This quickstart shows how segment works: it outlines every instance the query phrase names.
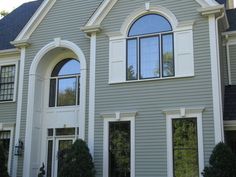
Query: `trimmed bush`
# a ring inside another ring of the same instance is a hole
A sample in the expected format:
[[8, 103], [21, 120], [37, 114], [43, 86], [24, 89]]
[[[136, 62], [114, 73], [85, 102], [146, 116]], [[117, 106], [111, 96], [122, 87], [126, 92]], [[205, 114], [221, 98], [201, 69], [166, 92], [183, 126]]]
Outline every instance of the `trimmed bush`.
[[216, 145], [210, 157], [209, 162], [210, 166], [205, 168], [202, 174], [203, 174], [204, 177], [236, 177], [236, 160], [235, 156], [227, 145], [223, 143], [220, 143]]
[[6, 153], [1, 143], [0, 144], [0, 177], [9, 177], [7, 170], [6, 164], [8, 163], [6, 162], [7, 161], [6, 154]]
[[95, 169], [91, 154], [90, 153], [86, 143], [82, 140], [79, 139], [75, 141], [75, 143], [65, 152], [64, 153], [63, 158], [63, 162], [61, 168], [60, 170], [59, 168], [59, 177], [95, 177]]

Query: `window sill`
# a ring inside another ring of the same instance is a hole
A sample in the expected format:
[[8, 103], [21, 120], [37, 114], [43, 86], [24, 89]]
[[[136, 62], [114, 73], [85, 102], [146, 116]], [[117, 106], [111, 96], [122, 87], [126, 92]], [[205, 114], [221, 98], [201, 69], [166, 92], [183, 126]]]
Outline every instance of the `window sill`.
[[46, 110], [51, 111], [55, 110], [56, 111], [60, 111], [75, 110], [79, 110], [80, 109], [80, 105], [76, 105], [78, 106], [68, 106], [54, 107], [47, 107]]
[[109, 82], [109, 85], [119, 84], [132, 83], [145, 82], [152, 81], [167, 80], [175, 79], [188, 78], [192, 78], [195, 76], [193, 75], [191, 76], [176, 76], [172, 77], [158, 78], [145, 79], [139, 80], [121, 81], [123, 82]]

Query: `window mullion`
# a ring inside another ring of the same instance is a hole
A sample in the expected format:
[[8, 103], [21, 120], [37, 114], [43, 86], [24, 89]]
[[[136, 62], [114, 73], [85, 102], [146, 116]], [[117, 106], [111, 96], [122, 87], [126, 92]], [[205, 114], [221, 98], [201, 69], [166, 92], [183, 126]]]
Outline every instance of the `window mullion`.
[[160, 67], [159, 72], [160, 70], [159, 77], [162, 78], [163, 76], [163, 60], [162, 62], [163, 57], [162, 52], [163, 54], [162, 41], [162, 36], [160, 33], [159, 38], [159, 57], [160, 57], [159, 61], [160, 59], [159, 64], [160, 64], [159, 69]]
[[57, 100], [58, 102], [58, 97], [57, 99], [58, 95], [58, 78], [56, 78], [56, 82], [55, 95], [55, 107], [59, 106], [58, 105]]
[[141, 70], [140, 68], [141, 64], [140, 66], [141, 58], [140, 53], [141, 55], [140, 51], [141, 53], [140, 46], [140, 37], [137, 37], [137, 60], [136, 58], [137, 62], [137, 80], [140, 80], [140, 70]]
[[78, 74], [76, 77], [76, 90], [75, 88], [76, 94], [76, 99], [75, 97], [76, 100], [77, 101], [75, 102], [77, 107], [78, 103]]

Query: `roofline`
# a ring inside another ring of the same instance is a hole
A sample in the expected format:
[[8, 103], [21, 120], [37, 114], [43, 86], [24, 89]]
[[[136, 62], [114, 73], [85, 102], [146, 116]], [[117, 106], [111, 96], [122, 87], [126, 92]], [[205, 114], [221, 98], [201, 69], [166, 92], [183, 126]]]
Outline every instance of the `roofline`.
[[14, 49], [10, 49], [0, 50], [0, 56], [1, 56], [9, 55], [20, 54], [20, 50], [16, 48], [12, 48]]
[[29, 39], [29, 38], [31, 35], [41, 22], [52, 7], [56, 1], [57, 0], [44, 0], [42, 3], [31, 18], [18, 35], [15, 39], [14, 41], [18, 41], [25, 40]]
[[[101, 24], [101, 23], [112, 8], [116, 3], [119, 0], [104, 0], [97, 9], [94, 13], [90, 18], [86, 24], [84, 28], [95, 26], [100, 26]], [[194, 0], [203, 8], [211, 7], [216, 6], [217, 6], [220, 4], [214, 0]]]

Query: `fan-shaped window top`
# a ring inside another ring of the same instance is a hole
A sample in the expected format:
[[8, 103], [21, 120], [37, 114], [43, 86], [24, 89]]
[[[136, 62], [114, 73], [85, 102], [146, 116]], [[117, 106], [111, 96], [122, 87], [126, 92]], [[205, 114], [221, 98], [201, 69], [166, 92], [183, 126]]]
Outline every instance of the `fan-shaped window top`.
[[73, 59], [66, 59], [64, 60], [63, 60], [56, 65], [53, 71], [51, 76], [53, 77], [60, 76], [69, 75], [73, 75], [80, 74], [80, 64], [77, 60]]
[[149, 14], [141, 17], [133, 23], [129, 31], [128, 37], [132, 36], [143, 35], [148, 34], [159, 33], [167, 31], [172, 31], [172, 29], [171, 25], [168, 20], [164, 17], [160, 15], [156, 14]]

